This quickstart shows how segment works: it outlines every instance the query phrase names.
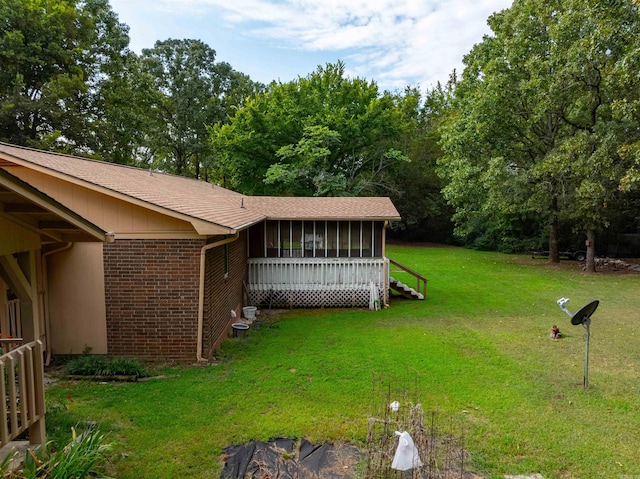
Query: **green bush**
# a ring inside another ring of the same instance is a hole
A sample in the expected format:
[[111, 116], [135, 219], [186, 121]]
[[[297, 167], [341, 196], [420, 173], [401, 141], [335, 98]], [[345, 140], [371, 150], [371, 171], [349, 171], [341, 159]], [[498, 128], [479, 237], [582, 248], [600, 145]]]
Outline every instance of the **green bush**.
[[3, 478], [28, 479], [42, 478], [69, 479], [83, 479], [89, 477], [108, 477], [101, 474], [96, 470], [106, 459], [106, 455], [110, 448], [110, 444], [104, 444], [104, 437], [98, 429], [91, 429], [77, 436], [75, 429], [72, 427], [72, 440], [62, 449], [55, 451], [51, 451], [51, 443], [39, 449], [36, 453], [29, 451], [24, 459], [24, 468], [11, 471], [9, 465], [15, 453], [11, 451], [0, 463], [0, 474]]
[[104, 356], [96, 355], [83, 355], [69, 361], [65, 365], [65, 369], [68, 374], [87, 376], [126, 376], [145, 377], [149, 374], [138, 360], [127, 358], [108, 358]]

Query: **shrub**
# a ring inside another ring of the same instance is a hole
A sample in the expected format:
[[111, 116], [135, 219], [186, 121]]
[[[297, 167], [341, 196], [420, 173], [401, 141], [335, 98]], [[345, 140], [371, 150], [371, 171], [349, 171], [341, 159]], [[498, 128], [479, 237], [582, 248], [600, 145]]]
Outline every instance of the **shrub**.
[[69, 361], [65, 365], [65, 369], [68, 374], [87, 376], [128, 376], [143, 377], [147, 376], [146, 370], [138, 360], [126, 358], [108, 358], [104, 356], [94, 355], [83, 355]]

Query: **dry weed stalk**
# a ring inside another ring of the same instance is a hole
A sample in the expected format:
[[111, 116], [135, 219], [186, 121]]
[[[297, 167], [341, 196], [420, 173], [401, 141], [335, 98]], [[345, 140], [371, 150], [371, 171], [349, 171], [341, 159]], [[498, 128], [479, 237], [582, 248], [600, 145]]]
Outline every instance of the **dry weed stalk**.
[[[374, 378], [372, 414], [368, 421], [367, 450], [365, 473], [366, 479], [386, 479], [390, 478], [407, 479], [461, 479], [465, 477], [465, 468], [466, 454], [464, 448], [464, 435], [461, 425], [456, 426], [452, 417], [448, 422], [445, 429], [440, 429], [441, 417], [437, 411], [425, 412], [421, 404], [415, 399], [417, 388], [410, 390], [405, 387], [400, 388], [392, 382]], [[398, 437], [394, 431], [406, 431], [410, 434], [419, 453], [423, 465], [404, 472], [392, 469], [391, 465], [398, 445]], [[390, 406], [395, 400], [400, 404], [396, 412]]]

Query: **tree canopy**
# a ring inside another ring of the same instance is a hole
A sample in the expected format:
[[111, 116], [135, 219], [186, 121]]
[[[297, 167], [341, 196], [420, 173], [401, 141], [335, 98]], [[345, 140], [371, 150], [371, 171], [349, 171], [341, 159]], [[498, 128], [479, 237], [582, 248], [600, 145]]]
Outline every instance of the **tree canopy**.
[[482, 237], [493, 247], [505, 246], [510, 239], [524, 236], [527, 228], [535, 232], [541, 225], [550, 224], [550, 243], [553, 259], [557, 259], [558, 220], [570, 222], [574, 229], [586, 232], [591, 262], [593, 258], [595, 232], [607, 227], [625, 184], [633, 184], [633, 163], [630, 159], [629, 123], [621, 122], [623, 106], [637, 100], [638, 84], [632, 85], [622, 72], [628, 72], [624, 65], [637, 56], [640, 24], [638, 5], [624, 1], [566, 0], [516, 0], [511, 8], [492, 16], [488, 21], [494, 35], [488, 36], [465, 57], [463, 79], [456, 86], [451, 117], [444, 129], [442, 144], [445, 154], [440, 163], [440, 171], [446, 182], [445, 195], [456, 208], [455, 218], [460, 235]]
[[87, 131], [97, 117], [95, 94], [103, 80], [117, 68], [119, 58], [126, 56], [128, 44], [128, 28], [117, 21], [106, 0], [62, 0], [54, 2], [43, 0], [5, 0], [0, 5], [0, 139], [19, 145], [53, 147], [60, 138], [71, 148], [85, 148], [90, 142]]
[[170, 40], [156, 42], [154, 48], [143, 50], [138, 71], [138, 85], [145, 92], [139, 103], [145, 107], [140, 112], [145, 133], [139, 144], [148, 152], [150, 162], [157, 168], [177, 174], [199, 178], [203, 167], [209, 166], [212, 154], [207, 127], [226, 122], [231, 108], [240, 106], [246, 97], [252, 94], [259, 85], [254, 84], [247, 76], [234, 70], [227, 62], [215, 62], [215, 51], [200, 40]]
[[333, 196], [374, 194], [394, 189], [389, 173], [396, 165], [409, 160], [404, 151], [402, 141], [406, 137], [412, 119], [405, 115], [402, 108], [404, 99], [400, 96], [379, 92], [375, 82], [346, 77], [343, 63], [322, 66], [306, 77], [286, 83], [274, 82], [262, 93], [252, 98], [236, 112], [229, 124], [214, 128], [212, 139], [215, 150], [219, 179], [226, 185], [251, 194], [283, 194]]

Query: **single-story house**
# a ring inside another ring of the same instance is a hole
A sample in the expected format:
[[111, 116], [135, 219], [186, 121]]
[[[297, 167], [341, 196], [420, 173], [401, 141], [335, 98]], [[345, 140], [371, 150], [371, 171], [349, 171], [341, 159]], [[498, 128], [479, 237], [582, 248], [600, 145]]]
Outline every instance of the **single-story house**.
[[234, 319], [248, 303], [264, 307], [331, 307], [368, 306], [372, 300], [384, 306], [389, 300], [389, 261], [385, 256], [385, 232], [387, 223], [400, 217], [390, 198], [298, 198], [246, 196], [206, 182], [157, 172], [0, 143], [0, 231], [0, 334], [16, 334], [16, 316], [21, 315], [23, 331], [27, 327], [25, 318], [35, 310], [39, 325], [28, 338], [41, 339], [48, 354], [78, 354], [84, 352], [155, 359], [206, 360], [213, 357], [214, 351], [228, 334]]

